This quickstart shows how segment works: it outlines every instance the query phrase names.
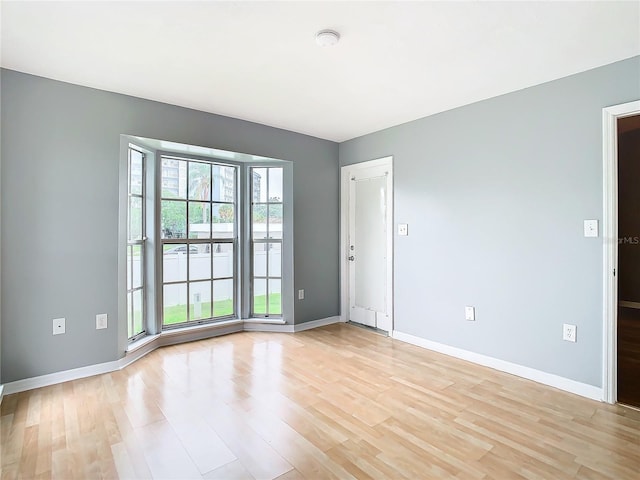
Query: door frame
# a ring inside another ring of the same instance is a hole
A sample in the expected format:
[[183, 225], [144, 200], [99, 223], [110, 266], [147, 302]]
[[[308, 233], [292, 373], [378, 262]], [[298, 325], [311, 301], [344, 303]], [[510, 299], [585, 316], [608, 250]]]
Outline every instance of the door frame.
[[372, 160], [341, 167], [340, 212], [340, 271], [341, 287], [340, 291], [341, 321], [346, 323], [349, 319], [349, 270], [348, 266], [349, 246], [349, 183], [352, 175], [357, 172], [369, 168], [383, 166], [388, 167], [387, 184], [388, 201], [387, 206], [387, 250], [387, 276], [386, 283], [388, 303], [388, 309], [391, 320], [389, 335], [391, 337], [394, 327], [393, 278], [393, 242], [394, 238], [393, 207], [394, 203], [393, 180], [393, 155]]
[[602, 384], [603, 400], [608, 403], [617, 403], [617, 295], [618, 285], [616, 273], [618, 266], [618, 143], [617, 119], [640, 114], [640, 101], [634, 101], [623, 104], [603, 108], [603, 244], [603, 361]]

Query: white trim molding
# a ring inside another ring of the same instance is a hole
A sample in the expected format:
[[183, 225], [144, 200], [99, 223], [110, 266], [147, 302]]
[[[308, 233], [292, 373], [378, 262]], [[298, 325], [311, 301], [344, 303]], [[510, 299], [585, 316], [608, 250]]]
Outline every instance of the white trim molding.
[[341, 322], [342, 320], [341, 316], [334, 316], [293, 325], [287, 324], [260, 323], [254, 322], [244, 322], [244, 331], [265, 332], [292, 333], [299, 332], [332, 324]]
[[286, 324], [286, 321], [282, 318], [264, 318], [259, 317], [255, 318], [252, 318], [244, 319], [244, 324], [269, 324], [282, 325]]
[[124, 357], [118, 360], [53, 373], [11, 382], [0, 386], [0, 403], [3, 393], [6, 395], [97, 375], [121, 370], [156, 349], [165, 346], [199, 340], [245, 331], [279, 332], [288, 333], [298, 332], [340, 322], [340, 316], [334, 316], [294, 325], [281, 325], [270, 323], [256, 323], [252, 321], [246, 323], [241, 320], [234, 320], [195, 327], [171, 330], [143, 339], [129, 348]]
[[288, 324], [257, 323], [252, 322], [244, 325], [243, 330], [250, 332], [261, 332], [284, 333], [294, 333], [294, 325]]
[[53, 373], [19, 380], [5, 384], [6, 395], [65, 382], [101, 374], [108, 373], [119, 370], [121, 368], [119, 364], [120, 360], [108, 362]]
[[394, 184], [393, 155], [380, 158], [342, 166], [340, 170], [340, 282], [340, 291], [341, 321], [345, 322], [349, 321], [349, 262], [348, 258], [350, 254], [349, 247], [349, 217], [350, 213], [349, 198], [349, 190], [352, 177], [365, 170], [378, 167], [384, 167], [388, 169], [387, 182], [388, 195], [387, 202], [387, 282], [386, 293], [388, 302], [387, 313], [390, 319], [389, 335], [393, 329], [393, 315], [394, 311], [393, 296], [393, 266], [395, 233], [394, 214]]
[[294, 332], [299, 332], [316, 328], [332, 324], [342, 322], [341, 316], [332, 316], [334, 317], [329, 317], [312, 321], [302, 323], [294, 325]]
[[609, 403], [615, 403], [617, 399], [617, 309], [618, 302], [617, 295], [618, 241], [618, 218], [617, 137], [617, 119], [640, 114], [640, 100], [619, 105], [603, 108], [603, 277], [603, 361], [602, 378], [603, 400]]
[[473, 352], [461, 349], [394, 330], [392, 334], [392, 338], [430, 350], [514, 375], [562, 390], [595, 400], [602, 401], [603, 392], [601, 388], [538, 370]]

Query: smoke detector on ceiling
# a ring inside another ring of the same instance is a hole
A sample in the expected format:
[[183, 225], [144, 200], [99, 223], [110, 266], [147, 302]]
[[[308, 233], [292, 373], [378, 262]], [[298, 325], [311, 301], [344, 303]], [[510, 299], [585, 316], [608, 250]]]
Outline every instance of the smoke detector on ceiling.
[[340, 36], [338, 32], [328, 29], [319, 31], [316, 35], [316, 43], [320, 46], [325, 47], [332, 46], [338, 43]]

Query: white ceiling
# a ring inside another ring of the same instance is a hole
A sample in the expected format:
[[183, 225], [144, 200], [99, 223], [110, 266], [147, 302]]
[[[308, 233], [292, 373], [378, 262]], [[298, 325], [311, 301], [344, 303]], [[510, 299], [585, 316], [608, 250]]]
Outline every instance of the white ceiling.
[[[640, 54], [640, 2], [180, 2], [51, 2], [1, 1], [1, 66], [55, 79], [253, 121], [336, 141], [342, 141], [469, 103], [555, 79]], [[323, 28], [338, 29], [342, 38], [337, 46], [323, 49], [315, 44], [314, 33]]]

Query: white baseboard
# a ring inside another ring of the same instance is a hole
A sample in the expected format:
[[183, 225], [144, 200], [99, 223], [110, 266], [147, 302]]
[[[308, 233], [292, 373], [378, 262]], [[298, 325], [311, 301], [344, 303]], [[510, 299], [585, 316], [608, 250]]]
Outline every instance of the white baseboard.
[[329, 317], [294, 325], [294, 332], [299, 332], [328, 325], [341, 322], [341, 316], [332, 316], [334, 317]]
[[19, 380], [5, 384], [5, 394], [7, 395], [33, 389], [52, 385], [78, 379], [111, 372], [115, 371], [120, 369], [118, 360], [102, 363], [53, 373]]
[[511, 374], [594, 400], [603, 401], [603, 392], [602, 388], [580, 382], [517, 364], [432, 341], [394, 330], [391, 336], [395, 339], [434, 351]]
[[120, 370], [133, 363], [154, 350], [161, 347], [219, 336], [242, 331], [254, 331], [291, 333], [310, 329], [339, 322], [341, 317], [330, 317], [296, 325], [281, 325], [270, 323], [263, 324], [250, 322], [232, 321], [188, 329], [170, 330], [155, 336], [152, 340], [144, 342], [140, 347], [131, 349], [124, 357], [118, 360], [53, 373], [11, 382], [0, 386], [0, 403], [3, 394], [7, 395], [33, 389]]
[[292, 333], [299, 332], [340, 322], [342, 317], [338, 316], [334, 316], [293, 325], [287, 324], [280, 325], [269, 323], [265, 323], [245, 322], [244, 327], [244, 331], [274, 332], [283, 333]]
[[231, 320], [226, 322], [173, 330], [168, 330], [160, 333], [157, 347], [165, 346], [205, 339], [243, 331], [243, 322], [240, 320]]
[[261, 332], [284, 333], [294, 333], [294, 325], [286, 324], [260, 323], [249, 322], [251, 323], [245, 323], [243, 327], [243, 331], [256, 332]]

